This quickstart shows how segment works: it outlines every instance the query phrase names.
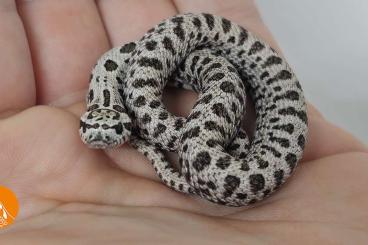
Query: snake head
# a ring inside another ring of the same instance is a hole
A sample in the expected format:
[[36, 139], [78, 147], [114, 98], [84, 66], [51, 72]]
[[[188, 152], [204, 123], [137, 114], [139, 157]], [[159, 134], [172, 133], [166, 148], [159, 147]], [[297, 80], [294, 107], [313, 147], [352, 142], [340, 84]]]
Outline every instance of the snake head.
[[119, 146], [129, 140], [131, 134], [132, 126], [131, 120], [126, 112], [120, 112], [110, 109], [96, 109], [91, 111], [87, 111], [81, 118], [80, 123], [80, 127], [79, 131], [82, 141], [90, 147], [93, 148], [111, 148]]

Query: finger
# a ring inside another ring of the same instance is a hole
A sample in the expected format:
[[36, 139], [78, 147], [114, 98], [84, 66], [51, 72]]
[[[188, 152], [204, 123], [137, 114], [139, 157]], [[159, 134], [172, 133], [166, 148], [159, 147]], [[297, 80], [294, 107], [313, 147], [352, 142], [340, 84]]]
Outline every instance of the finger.
[[[205, 201], [198, 201], [180, 193], [173, 191], [161, 183], [131, 175], [114, 167], [109, 164], [109, 159], [100, 151], [89, 149], [85, 147], [76, 133], [78, 129], [78, 120], [71, 113], [61, 110], [44, 106], [31, 108], [0, 122], [0, 144], [2, 151], [0, 151], [0, 164], [1, 168], [0, 177], [3, 183], [11, 188], [23, 203], [24, 208], [21, 215], [24, 218], [51, 208], [61, 202], [85, 202], [115, 205], [144, 206], [158, 206], [184, 209], [198, 212], [204, 205]], [[38, 201], [41, 205], [31, 205]], [[43, 199], [44, 203], [40, 203], [39, 199]], [[210, 212], [208, 207], [205, 212]]]
[[217, 15], [222, 16], [242, 26], [251, 31], [270, 44], [274, 49], [279, 49], [269, 30], [263, 22], [261, 18], [255, 3], [253, 0], [234, 0], [230, 1], [214, 0], [173, 0], [173, 2], [177, 8], [180, 13], [184, 13], [188, 12], [199, 13], [203, 12], [210, 13]]
[[361, 142], [349, 133], [326, 120], [322, 116], [312, 105], [308, 105], [308, 128], [309, 130], [307, 138], [307, 142], [304, 153], [302, 161], [309, 161], [319, 159], [325, 157], [330, 156], [341, 153], [354, 152], [364, 152], [368, 153], [367, 147]]
[[109, 46], [107, 38], [94, 1], [88, 0], [72, 1], [74, 0], [58, 1], [42, 0], [44, 1], [18, 1], [18, 7], [26, 29], [30, 44], [34, 67], [37, 84], [37, 101], [41, 104], [49, 103], [59, 101], [59, 104], [70, 104], [76, 100], [80, 100], [85, 97], [84, 93], [79, 92], [87, 87], [90, 72], [96, 60]]
[[176, 14], [176, 10], [170, 0], [156, 0], [154, 3], [149, 0], [142, 0], [138, 1], [132, 0], [127, 0], [123, 1], [117, 0], [99, 0], [98, 3], [102, 17], [112, 44], [114, 46], [134, 40], [138, 39], [149, 29], [163, 19]]
[[35, 88], [32, 65], [29, 49], [23, 25], [19, 17], [14, 0], [2, 0], [0, 3], [0, 72], [0, 113], [5, 111], [21, 109], [31, 106], [35, 103]]

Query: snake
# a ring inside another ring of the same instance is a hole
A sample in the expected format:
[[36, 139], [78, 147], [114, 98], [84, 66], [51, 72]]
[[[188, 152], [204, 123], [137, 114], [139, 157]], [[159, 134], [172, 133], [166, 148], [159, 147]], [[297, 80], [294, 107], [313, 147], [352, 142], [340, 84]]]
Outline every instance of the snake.
[[[247, 206], [262, 200], [277, 190], [292, 174], [303, 155], [308, 129], [307, 108], [302, 88], [299, 81], [287, 61], [274, 49], [255, 34], [241, 26], [223, 17], [207, 13], [185, 13], [164, 20], [146, 32], [141, 39], [114, 48], [101, 55], [91, 73], [89, 88], [86, 98], [87, 110], [81, 117], [79, 131], [82, 141], [92, 148], [108, 148], [117, 147], [128, 142], [148, 158], [161, 181], [169, 187], [179, 192], [197, 195], [209, 201], [225, 206]], [[198, 93], [198, 98], [187, 118], [178, 116], [168, 111], [162, 100], [163, 90], [168, 85], [192, 90]], [[246, 101], [248, 95], [252, 100], [256, 114], [254, 135], [250, 136], [240, 127], [246, 115]], [[169, 162], [165, 156], [164, 151], [177, 152], [179, 161], [178, 168]]]

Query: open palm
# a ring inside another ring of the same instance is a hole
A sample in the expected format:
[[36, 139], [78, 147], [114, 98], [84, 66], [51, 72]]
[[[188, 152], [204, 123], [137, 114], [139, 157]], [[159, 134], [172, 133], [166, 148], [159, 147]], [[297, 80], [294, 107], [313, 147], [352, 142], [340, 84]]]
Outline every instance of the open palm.
[[[275, 43], [262, 22], [252, 1], [178, 0], [172, 1], [121, 1], [115, 0], [95, 1], [21, 1], [5, 0], [0, 2], [0, 119], [0, 185], [4, 185], [14, 190], [20, 201], [21, 208], [15, 224], [1, 233], [0, 241], [25, 242], [78, 242], [81, 238], [92, 243], [128, 241], [134, 242], [171, 243], [175, 237], [176, 243], [203, 242], [223, 244], [225, 238], [229, 243], [252, 242], [290, 242], [339, 241], [357, 244], [368, 240], [368, 214], [366, 208], [368, 204], [368, 152], [364, 145], [345, 132], [325, 120], [313, 107], [309, 106], [309, 136], [304, 157], [295, 174], [280, 191], [251, 209], [223, 207], [200, 199], [174, 192], [159, 182], [150, 164], [143, 156], [127, 145], [117, 149], [105, 151], [87, 149], [78, 136], [79, 117], [85, 109], [84, 98], [91, 68], [102, 53], [110, 48], [138, 38], [148, 29], [161, 20], [180, 12], [210, 12], [224, 16], [248, 28], [276, 47]], [[178, 114], [187, 114], [196, 97], [192, 92], [172, 90], [167, 93], [166, 100], [170, 109]], [[174, 101], [183, 102], [178, 105]]]

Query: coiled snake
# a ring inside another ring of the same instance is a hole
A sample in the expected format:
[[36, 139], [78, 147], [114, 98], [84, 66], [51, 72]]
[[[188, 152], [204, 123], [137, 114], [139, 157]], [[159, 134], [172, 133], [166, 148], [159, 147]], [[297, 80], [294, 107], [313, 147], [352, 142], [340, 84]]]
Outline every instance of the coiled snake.
[[[102, 148], [118, 146], [128, 141], [150, 159], [156, 172], [164, 183], [177, 191], [196, 194], [216, 203], [232, 206], [238, 206], [250, 204], [262, 199], [277, 189], [291, 174], [302, 155], [307, 133], [307, 122], [306, 105], [301, 87], [296, 77], [284, 59], [275, 52], [270, 46], [242, 27], [224, 18], [209, 14], [193, 14], [189, 13], [172, 17], [160, 23], [150, 30], [138, 41], [110, 50], [100, 58], [92, 73], [87, 101], [87, 112], [81, 117], [80, 134], [83, 141], [91, 147]], [[178, 117], [167, 111], [161, 99], [164, 88], [169, 80], [173, 80], [175, 85], [199, 92], [199, 97], [188, 118]], [[255, 105], [256, 115], [256, 127], [253, 139], [251, 143], [246, 134], [240, 127], [244, 114], [246, 92], [250, 95]], [[177, 151], [179, 158], [180, 168], [176, 169], [165, 158], [161, 150]]]

